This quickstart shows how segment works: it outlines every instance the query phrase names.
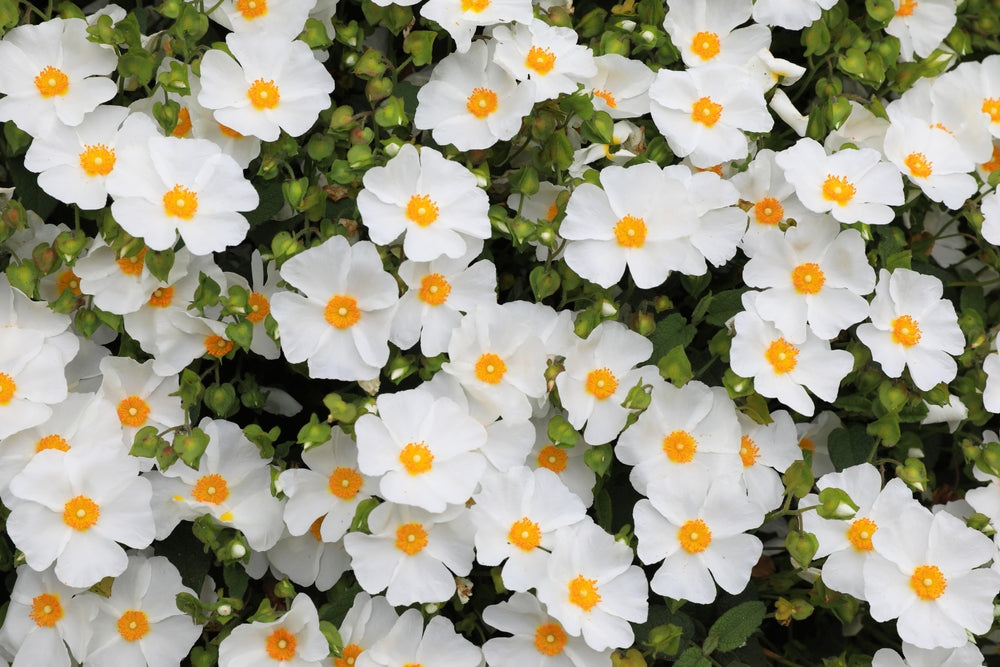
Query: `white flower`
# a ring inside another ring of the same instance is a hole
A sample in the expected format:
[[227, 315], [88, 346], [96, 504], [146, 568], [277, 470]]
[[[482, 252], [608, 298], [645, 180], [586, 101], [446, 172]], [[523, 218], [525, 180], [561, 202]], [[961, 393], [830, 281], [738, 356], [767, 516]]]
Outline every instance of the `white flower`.
[[497, 43], [493, 60], [521, 81], [530, 80], [535, 83], [535, 102], [555, 98], [561, 94], [575, 92], [578, 84], [596, 75], [597, 71], [593, 54], [588, 47], [577, 44], [578, 34], [571, 28], [552, 26], [538, 19], [533, 19], [529, 24], [516, 23], [511, 26], [501, 25], [496, 27], [492, 34]]
[[279, 619], [269, 623], [257, 622], [238, 624], [219, 646], [219, 667], [239, 667], [251, 665], [264, 665], [277, 661], [284, 667], [320, 667], [325, 663], [330, 651], [329, 644], [320, 629], [319, 617], [314, 603], [305, 593], [298, 593], [286, 614]]

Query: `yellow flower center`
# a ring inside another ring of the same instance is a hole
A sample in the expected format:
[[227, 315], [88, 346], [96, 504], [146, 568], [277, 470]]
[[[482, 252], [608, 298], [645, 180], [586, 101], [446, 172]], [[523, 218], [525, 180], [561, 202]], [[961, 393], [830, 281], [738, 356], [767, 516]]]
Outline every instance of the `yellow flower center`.
[[441, 274], [433, 273], [423, 277], [421, 281], [421, 285], [418, 296], [422, 301], [430, 305], [437, 306], [446, 302], [451, 290], [451, 285]]
[[720, 118], [723, 109], [722, 105], [712, 101], [710, 97], [706, 96], [696, 100], [692, 107], [691, 118], [694, 122], [700, 123], [710, 128], [716, 124]]
[[543, 468], [547, 468], [558, 474], [565, 470], [568, 458], [568, 454], [563, 450], [551, 444], [541, 449], [537, 458], [537, 466]]
[[185, 107], [181, 107], [178, 116], [177, 122], [171, 133], [172, 136], [182, 138], [188, 134], [192, 128], [192, 123], [189, 110]]
[[911, 347], [915, 345], [920, 341], [922, 334], [917, 322], [910, 315], [903, 315], [894, 319], [891, 323], [892, 331], [891, 335], [893, 342], [907, 347]]
[[991, 122], [1000, 123], [1000, 98], [984, 98], [981, 111], [989, 115], [991, 119]]
[[598, 89], [593, 91], [594, 96], [601, 98], [610, 108], [617, 108], [617, 101], [614, 95], [609, 91], [605, 89]]
[[218, 335], [213, 334], [206, 337], [203, 342], [206, 353], [217, 358], [223, 357], [233, 349], [234, 345], [232, 341]]
[[274, 660], [280, 662], [291, 661], [295, 656], [297, 641], [296, 637], [286, 629], [282, 628], [278, 628], [269, 635], [266, 642], [266, 651], [269, 657]]
[[759, 448], [753, 439], [746, 435], [741, 436], [741, 446], [739, 452], [744, 467], [750, 467], [755, 464], [759, 457]]
[[399, 455], [399, 461], [410, 475], [416, 475], [428, 472], [432, 469], [434, 455], [422, 440], [421, 442], [411, 442], [404, 446]]
[[616, 223], [614, 230], [615, 236], [619, 246], [630, 248], [641, 248], [644, 244], [647, 233], [647, 227], [643, 218], [630, 215], [626, 215]]
[[586, 391], [600, 400], [604, 400], [610, 397], [616, 392], [618, 385], [618, 381], [616, 377], [606, 366], [592, 371], [588, 374], [585, 385]]
[[755, 216], [758, 223], [768, 225], [774, 225], [780, 222], [784, 219], [784, 211], [782, 206], [777, 199], [770, 197], [765, 197], [756, 203], [754, 210]]
[[547, 656], [554, 656], [561, 653], [567, 641], [567, 635], [559, 623], [549, 623], [537, 626], [535, 636], [534, 644], [538, 652]]
[[842, 176], [835, 176], [828, 174], [822, 186], [822, 193], [824, 198], [841, 206], [846, 206], [856, 193], [856, 189], [854, 185], [848, 181], [846, 177]]
[[922, 600], [933, 600], [938, 598], [945, 592], [947, 585], [947, 581], [943, 574], [937, 566], [933, 565], [922, 565], [915, 568], [910, 580], [910, 587]]
[[192, 491], [191, 495], [196, 501], [210, 504], [217, 505], [225, 501], [229, 495], [228, 485], [225, 479], [222, 475], [216, 473], [212, 473], [199, 478]]
[[860, 518], [852, 522], [846, 533], [848, 539], [856, 551], [872, 551], [873, 547], [871, 539], [878, 528], [877, 524], [869, 518]]
[[343, 500], [351, 500], [356, 496], [362, 486], [363, 480], [361, 476], [356, 470], [346, 467], [338, 467], [331, 474], [328, 479], [328, 488], [331, 494]]
[[219, 129], [222, 134], [231, 138], [237, 139], [244, 138], [244, 135], [237, 131], [225, 125], [218, 123]]
[[791, 344], [782, 337], [773, 341], [769, 346], [765, 352], [765, 358], [770, 363], [773, 368], [775, 373], [782, 374], [793, 371], [797, 364], [797, 356], [799, 352], [798, 348]]
[[189, 220], [195, 215], [198, 207], [198, 198], [196, 193], [177, 183], [173, 188], [164, 194], [162, 199], [165, 212], [168, 216]]
[[98, 521], [100, 514], [100, 510], [98, 504], [92, 499], [84, 495], [79, 495], [66, 502], [64, 506], [63, 519], [65, 524], [78, 531], [84, 531], [88, 529]]
[[269, 301], [264, 295], [258, 292], [252, 292], [248, 298], [248, 303], [249, 311], [246, 316], [247, 320], [251, 321], [252, 323], [256, 324], [264, 320], [270, 312]]
[[396, 548], [411, 556], [416, 554], [422, 550], [428, 543], [428, 533], [419, 522], [412, 522], [400, 525], [397, 529], [395, 544]]
[[334, 663], [335, 667], [354, 667], [358, 657], [360, 656], [363, 651], [361, 646], [352, 643], [345, 646], [342, 650], [342, 655], [338, 658], [334, 658]]
[[150, 411], [150, 407], [147, 402], [137, 395], [131, 395], [120, 401], [117, 407], [117, 413], [122, 425], [130, 427], [138, 427], [143, 425], [146, 421]]
[[916, 178], [924, 178], [929, 177], [932, 173], [932, 163], [928, 161], [923, 153], [915, 152], [907, 155], [904, 160], [904, 164], [908, 168], [910, 175]]
[[43, 593], [33, 598], [29, 615], [36, 625], [40, 627], [53, 627], [64, 615], [64, 611], [61, 606], [60, 599], [57, 594]]
[[406, 207], [406, 217], [420, 227], [426, 227], [436, 221], [439, 215], [439, 208], [435, 201], [428, 196], [423, 194], [411, 196]]
[[467, 99], [466, 109], [476, 117], [481, 119], [486, 117], [497, 110], [498, 106], [498, 99], [497, 95], [493, 90], [481, 87], [477, 87]]
[[900, 0], [900, 4], [896, 12], [896, 16], [905, 17], [911, 16], [919, 3], [915, 0]]
[[129, 642], [137, 641], [147, 635], [149, 631], [148, 615], [144, 612], [139, 610], [126, 610], [120, 617], [117, 622], [117, 628], [119, 633], [122, 638]]
[[556, 57], [550, 48], [540, 48], [536, 46], [532, 46], [529, 50], [525, 60], [525, 66], [539, 74], [544, 75], [551, 71], [555, 65]]
[[677, 536], [681, 546], [684, 550], [691, 554], [698, 553], [705, 551], [711, 543], [712, 535], [710, 530], [703, 520], [699, 519], [694, 519], [684, 523], [678, 531]]
[[148, 300], [148, 305], [153, 307], [164, 308], [168, 307], [171, 303], [174, 292], [174, 287], [171, 286], [156, 288]]
[[512, 523], [508, 535], [508, 541], [522, 550], [527, 552], [532, 550], [540, 544], [541, 532], [537, 523], [532, 521], [526, 516]]
[[692, 460], [697, 450], [697, 441], [689, 432], [682, 430], [675, 430], [664, 437], [662, 443], [662, 448], [667, 457], [674, 463], [687, 463]]
[[691, 43], [691, 51], [703, 60], [709, 60], [715, 57], [720, 51], [720, 39], [717, 33], [705, 31], [697, 32], [692, 38]]
[[324, 514], [316, 519], [309, 527], [308, 532], [317, 542], [323, 542], [321, 530], [323, 521], [327, 515]]
[[257, 18], [266, 14], [268, 9], [266, 0], [237, 0], [236, 4], [236, 8], [245, 19], [250, 20]]
[[334, 295], [328, 302], [325, 308], [324, 317], [329, 324], [339, 329], [345, 329], [351, 327], [359, 321], [361, 314], [356, 301], [353, 297], [342, 295]]
[[0, 405], [6, 405], [10, 403], [16, 391], [17, 385], [11, 376], [0, 371]]
[[481, 381], [490, 384], [496, 384], [500, 383], [507, 369], [505, 362], [497, 355], [493, 353], [484, 353], [478, 360], [475, 365], [475, 375]]
[[825, 283], [825, 274], [820, 268], [818, 264], [809, 262], [801, 264], [795, 267], [792, 272], [792, 283], [798, 293], [802, 294], [814, 294], [819, 293]]
[[53, 449], [65, 452], [70, 450], [71, 447], [67, 440], [62, 436], [58, 434], [50, 434], [40, 439], [36, 444], [35, 449], [36, 453], [48, 449]]
[[[990, 173], [1000, 168], [1000, 146], [994, 145], [991, 158], [989, 161], [982, 164], [983, 171]], [[1000, 122], [999, 118], [997, 122]]]
[[52, 66], [45, 66], [34, 79], [34, 83], [39, 92], [43, 97], [47, 98], [59, 95], [64, 95], [68, 92], [69, 82], [68, 76], [61, 70]]
[[799, 442], [798, 445], [801, 450], [806, 451], [815, 452], [815, 443], [811, 439], [807, 437], [802, 437]]
[[461, 0], [461, 8], [463, 12], [471, 11], [477, 13], [484, 11], [490, 4], [490, 0]]
[[62, 292], [68, 288], [73, 294], [77, 296], [81, 295], [80, 285], [79, 287], [80, 279], [71, 269], [67, 269], [60, 273], [57, 279], [57, 289], [60, 294]]
[[146, 249], [144, 246], [136, 255], [129, 257], [117, 260], [117, 264], [122, 273], [133, 276], [141, 275], [144, 265], [144, 257], [146, 253]]
[[253, 107], [260, 111], [267, 109], [272, 109], [276, 107], [280, 100], [280, 95], [279, 90], [272, 80], [257, 79], [252, 83], [247, 92], [247, 95]]
[[83, 150], [79, 155], [79, 164], [88, 177], [105, 176], [111, 172], [114, 166], [116, 158], [114, 149], [110, 149], [103, 143], [85, 145]]
[[569, 582], [568, 587], [568, 600], [585, 611], [589, 611], [602, 600], [598, 590], [596, 583], [596, 579], [587, 579], [581, 573]]

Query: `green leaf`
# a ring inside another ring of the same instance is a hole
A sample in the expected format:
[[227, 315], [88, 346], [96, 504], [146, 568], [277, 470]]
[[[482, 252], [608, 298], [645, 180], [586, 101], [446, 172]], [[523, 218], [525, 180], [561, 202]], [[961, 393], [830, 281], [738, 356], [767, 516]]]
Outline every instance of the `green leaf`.
[[852, 426], [848, 428], [838, 428], [833, 430], [828, 437], [828, 450], [834, 466], [837, 471], [865, 462], [870, 454], [874, 445], [874, 439], [859, 426]]
[[689, 324], [684, 316], [678, 313], [673, 313], [658, 322], [653, 332], [649, 337], [653, 345], [652, 359], [660, 359], [676, 346], [687, 347], [695, 337], [697, 330], [693, 325]]
[[674, 663], [674, 667], [711, 667], [711, 663], [703, 654], [699, 647], [691, 647], [682, 653], [679, 659]]
[[677, 345], [659, 360], [657, 366], [662, 377], [672, 382], [675, 386], [680, 387], [693, 378], [693, 374], [690, 362], [683, 346]]
[[714, 295], [709, 305], [707, 313], [705, 317], [705, 321], [715, 326], [722, 326], [731, 318], [743, 310], [742, 300], [741, 302], [742, 294], [747, 290], [741, 289], [734, 289], [720, 292]]
[[742, 645], [760, 627], [766, 613], [766, 605], [759, 601], [747, 601], [725, 612], [712, 626], [708, 632], [709, 636], [718, 636], [718, 649], [723, 652], [731, 651]]
[[249, 579], [245, 568], [241, 563], [227, 563], [223, 569], [223, 577], [229, 596], [242, 599], [248, 587]]
[[282, 184], [276, 180], [272, 181], [267, 181], [258, 186], [259, 203], [256, 209], [243, 214], [251, 226], [260, 224], [268, 220], [281, 209], [284, 203], [284, 199], [282, 189]]
[[613, 459], [612, 450], [610, 443], [598, 446], [588, 448], [584, 455], [584, 460], [587, 466], [599, 476], [604, 476], [610, 468]]

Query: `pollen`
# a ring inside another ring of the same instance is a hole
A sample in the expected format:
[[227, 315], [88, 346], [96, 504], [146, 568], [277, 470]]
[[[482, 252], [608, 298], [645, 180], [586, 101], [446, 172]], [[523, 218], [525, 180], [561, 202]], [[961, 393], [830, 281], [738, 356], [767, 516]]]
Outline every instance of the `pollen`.
[[274, 660], [280, 662], [290, 661], [295, 657], [297, 641], [296, 637], [284, 628], [278, 628], [269, 635], [266, 642], [266, 651], [269, 657]]
[[910, 173], [914, 178], [927, 178], [933, 173], [932, 166], [932, 162], [928, 161], [923, 153], [915, 152], [907, 155], [903, 161]]
[[248, 298], [248, 303], [249, 311], [246, 316], [247, 320], [255, 324], [264, 320], [270, 312], [270, 308], [269, 301], [266, 296], [258, 292], [252, 292]]
[[68, 289], [76, 296], [80, 296], [82, 292], [80, 288], [80, 278], [70, 269], [66, 269], [57, 276], [57, 289], [60, 294], [64, 291]]
[[545, 218], [549, 221], [553, 221], [559, 213], [559, 208], [557, 203], [553, 202], [548, 208], [546, 212]]
[[236, 7], [245, 20], [252, 20], [261, 16], [266, 15], [268, 9], [266, 0], [237, 0]]
[[185, 220], [189, 220], [194, 217], [198, 207], [198, 198], [196, 193], [179, 184], [175, 184], [173, 188], [164, 194], [162, 200], [165, 213], [171, 217], [177, 217]]
[[784, 211], [782, 206], [777, 199], [770, 197], [765, 197], [758, 201], [754, 207], [754, 214], [758, 223], [768, 225], [776, 225], [784, 219]]
[[981, 110], [984, 113], [989, 114], [992, 123], [1000, 123], [1000, 98], [984, 98]]
[[0, 405], [6, 405], [10, 403], [17, 389], [17, 385], [11, 376], [0, 371]]
[[229, 495], [228, 485], [225, 479], [221, 474], [213, 473], [200, 477], [192, 490], [191, 495], [196, 501], [217, 505], [221, 503], [227, 499]]
[[112, 170], [116, 160], [114, 148], [109, 148], [103, 143], [85, 145], [83, 150], [79, 155], [79, 164], [88, 177], [104, 176], [108, 175]]
[[611, 397], [616, 391], [618, 386], [618, 381], [615, 375], [606, 366], [592, 371], [588, 374], [585, 385], [586, 391], [601, 401]]
[[750, 467], [755, 464], [759, 457], [760, 451], [754, 440], [746, 435], [741, 436], [741, 444], [739, 452], [744, 467]]
[[896, 12], [895, 16], [906, 17], [911, 16], [919, 3], [915, 0], [900, 0], [900, 4]]
[[140, 276], [144, 267], [144, 258], [147, 250], [144, 246], [137, 254], [130, 257], [124, 258], [117, 260], [117, 264], [122, 273], [133, 276]]
[[568, 600], [585, 611], [589, 611], [602, 600], [596, 584], [596, 579], [587, 579], [582, 574], [578, 574], [575, 578], [570, 581], [568, 585]]
[[53, 449], [64, 452], [69, 451], [71, 447], [67, 440], [62, 436], [58, 434], [51, 434], [42, 438], [36, 443], [35, 450], [36, 453], [44, 450]]
[[557, 623], [540, 624], [536, 628], [534, 644], [537, 651], [542, 654], [550, 657], [561, 653], [567, 641], [567, 635], [561, 626]]
[[508, 541], [522, 550], [526, 552], [531, 551], [539, 546], [541, 538], [541, 532], [537, 523], [532, 521], [526, 516], [512, 523], [508, 535]]
[[322, 524], [327, 515], [325, 514], [316, 519], [310, 526], [307, 532], [314, 537], [316, 542], [322, 542], [322, 534], [321, 532]]
[[694, 519], [684, 523], [678, 531], [677, 536], [679, 542], [682, 548], [689, 553], [693, 554], [705, 551], [711, 543], [712, 537], [711, 531], [702, 519]]
[[798, 265], [793, 269], [791, 277], [793, 285], [798, 293], [803, 294], [816, 294], [820, 292], [825, 282], [825, 274], [816, 263], [809, 262]]
[[550, 48], [540, 48], [536, 46], [532, 46], [529, 50], [525, 60], [525, 66], [541, 75], [545, 75], [554, 68], [556, 57]]
[[822, 187], [822, 193], [824, 198], [841, 206], [846, 206], [851, 200], [856, 192], [856, 187], [843, 176], [834, 176], [828, 173]]
[[422, 442], [411, 442], [404, 446], [399, 455], [399, 461], [410, 475], [417, 475], [428, 472], [432, 469], [434, 456], [430, 449]]
[[219, 131], [224, 135], [231, 138], [238, 139], [244, 138], [243, 134], [223, 124], [218, 123]]
[[347, 329], [354, 325], [359, 321], [361, 314], [357, 306], [357, 302], [353, 297], [342, 295], [334, 295], [328, 302], [325, 308], [324, 317], [328, 323], [338, 329]]
[[853, 521], [846, 532], [846, 536], [856, 551], [873, 551], [872, 537], [878, 528], [877, 524], [869, 518], [861, 518]]
[[95, 524], [98, 520], [100, 515], [100, 509], [97, 503], [86, 495], [79, 495], [66, 502], [64, 506], [63, 519], [65, 524], [78, 531], [85, 531]]
[[357, 644], [352, 643], [345, 646], [342, 650], [340, 658], [334, 658], [334, 663], [335, 667], [354, 667], [358, 658], [363, 651], [363, 648]]
[[164, 308], [168, 307], [171, 304], [174, 292], [174, 287], [168, 286], [155, 289], [148, 301], [148, 305], [153, 307]]
[[787, 373], [795, 369], [797, 364], [798, 348], [791, 344], [782, 337], [771, 342], [766, 351], [764, 356], [771, 365], [775, 373], [780, 374]]
[[52, 66], [45, 66], [34, 79], [34, 83], [40, 94], [46, 98], [64, 95], [68, 92], [69, 80], [67, 75], [61, 70]]
[[497, 355], [493, 353], [483, 353], [475, 364], [475, 374], [478, 379], [483, 382], [494, 385], [500, 383], [507, 370], [505, 362]]
[[617, 101], [614, 95], [609, 91], [605, 89], [598, 89], [593, 91], [594, 96], [601, 98], [610, 108], [617, 108]]
[[406, 217], [420, 227], [426, 227], [436, 221], [439, 216], [439, 208], [436, 202], [427, 195], [422, 194], [411, 196], [406, 207]]
[[185, 107], [181, 107], [178, 116], [177, 122], [171, 133], [172, 136], [182, 138], [188, 135], [192, 128], [192, 123], [189, 110]]
[[615, 224], [614, 231], [617, 242], [620, 246], [628, 248], [641, 248], [644, 244], [647, 233], [647, 227], [643, 218], [630, 215], [625, 215]]
[[276, 108], [280, 100], [280, 95], [279, 90], [272, 80], [257, 79], [252, 83], [247, 92], [247, 96], [254, 108], [259, 111]]
[[351, 468], [342, 466], [335, 469], [330, 475], [328, 479], [328, 488], [331, 494], [343, 500], [351, 500], [356, 496], [362, 486], [363, 480], [359, 472]]
[[419, 522], [412, 522], [400, 525], [397, 529], [395, 545], [397, 549], [411, 556], [420, 552], [428, 544], [428, 533]]
[[798, 444], [799, 448], [804, 451], [814, 452], [816, 448], [815, 443], [811, 439], [807, 437], [803, 437]]
[[916, 320], [908, 315], [903, 315], [894, 319], [891, 323], [892, 330], [891, 337], [894, 342], [908, 348], [918, 344], [922, 336], [922, 333]]
[[150, 412], [150, 407], [147, 402], [137, 395], [131, 395], [120, 401], [117, 407], [117, 413], [120, 421], [123, 426], [134, 427], [140, 427], [145, 423]]
[[721, 42], [717, 33], [705, 31], [697, 32], [692, 38], [691, 43], [691, 51], [703, 60], [707, 61], [715, 57], [720, 51]]
[[714, 126], [720, 119], [723, 109], [722, 105], [712, 101], [710, 97], [706, 96], [696, 100], [692, 107], [691, 116], [692, 121], [702, 124], [710, 128]]
[[994, 145], [992, 155], [989, 161], [982, 164], [982, 169], [990, 174], [1000, 168], [1000, 146]]
[[149, 632], [149, 623], [147, 614], [143, 611], [130, 609], [125, 611], [120, 617], [117, 622], [117, 629], [121, 637], [129, 642], [134, 642], [146, 636]]
[[482, 119], [486, 117], [497, 110], [498, 106], [498, 99], [497, 95], [493, 90], [481, 87], [477, 87], [467, 99], [466, 107], [469, 112], [476, 117]]
[[674, 463], [687, 463], [692, 460], [697, 450], [697, 441], [689, 432], [682, 430], [675, 430], [664, 437], [662, 443], [662, 448], [667, 457]]
[[538, 467], [549, 469], [558, 474], [564, 471], [567, 465], [568, 455], [565, 451], [551, 444], [542, 448], [536, 460]]
[[206, 337], [203, 342], [206, 353], [217, 358], [223, 357], [233, 349], [235, 343], [219, 335], [212, 334]]
[[910, 587], [922, 600], [933, 600], [938, 598], [943, 594], [947, 587], [947, 581], [945, 577], [938, 567], [934, 565], [922, 565], [915, 568], [910, 579]]
[[437, 306], [445, 303], [450, 293], [452, 288], [449, 282], [439, 273], [432, 273], [423, 277], [421, 281], [421, 285], [418, 295], [420, 300], [430, 305]]
[[477, 13], [484, 11], [490, 4], [490, 0], [461, 0], [461, 11], [466, 12], [471, 11]]
[[33, 598], [29, 615], [33, 622], [40, 627], [53, 627], [64, 615], [64, 611], [61, 605], [59, 596], [57, 594], [43, 593]]

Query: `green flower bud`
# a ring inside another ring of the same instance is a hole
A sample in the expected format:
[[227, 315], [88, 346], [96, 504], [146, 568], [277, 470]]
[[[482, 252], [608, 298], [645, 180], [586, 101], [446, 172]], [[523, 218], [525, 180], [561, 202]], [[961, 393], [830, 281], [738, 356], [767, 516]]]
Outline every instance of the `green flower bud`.
[[368, 48], [361, 56], [353, 68], [353, 73], [359, 77], [367, 79], [382, 76], [386, 69], [386, 63], [382, 53], [374, 49]]
[[914, 458], [907, 458], [902, 466], [898, 467], [896, 471], [897, 476], [902, 479], [907, 485], [916, 490], [921, 492], [925, 490], [928, 482], [928, 477], [925, 465], [920, 459]]
[[800, 531], [789, 531], [785, 541], [785, 546], [792, 558], [794, 564], [800, 568], [804, 568], [808, 567], [816, 553], [819, 545], [818, 540], [814, 534]]
[[421, 67], [431, 63], [433, 60], [433, 44], [437, 34], [435, 31], [425, 30], [413, 30], [404, 38], [403, 45], [404, 52], [412, 57], [413, 66]]
[[369, 103], [374, 104], [388, 97], [393, 92], [393, 84], [390, 78], [381, 77], [370, 78], [365, 87], [365, 91], [366, 99], [368, 99]]
[[375, 110], [374, 117], [375, 122], [381, 127], [391, 128], [405, 125], [410, 121], [405, 111], [405, 104], [402, 98], [395, 96], [390, 96]]
[[299, 38], [307, 44], [312, 49], [327, 49], [333, 44], [327, 33], [326, 27], [319, 21], [313, 18], [307, 18], [304, 29]]
[[48, 243], [42, 243], [35, 247], [32, 252], [32, 259], [35, 265], [38, 269], [41, 275], [48, 275], [54, 271], [60, 264], [60, 258], [54, 249]]
[[859, 508], [845, 491], [838, 488], [827, 488], [820, 491], [818, 498], [821, 506], [817, 508], [818, 515], [825, 519], [844, 520], [849, 519], [854, 517]]

